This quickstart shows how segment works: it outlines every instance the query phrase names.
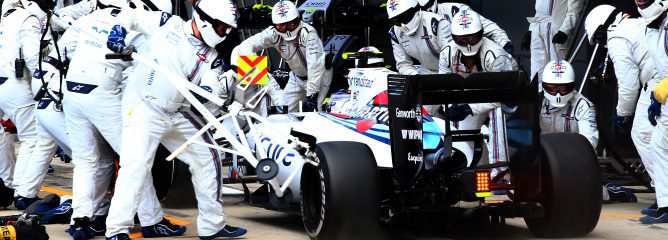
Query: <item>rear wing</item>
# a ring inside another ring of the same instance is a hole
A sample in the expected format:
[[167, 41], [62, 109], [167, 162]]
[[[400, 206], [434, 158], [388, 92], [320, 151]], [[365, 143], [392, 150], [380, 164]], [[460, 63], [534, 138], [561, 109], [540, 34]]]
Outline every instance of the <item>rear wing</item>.
[[[460, 103], [510, 102], [528, 102], [533, 100], [537, 92], [537, 84], [531, 85], [524, 71], [515, 71], [511, 72], [487, 72], [475, 73], [466, 78], [456, 74], [411, 75], [388, 75], [388, 92], [390, 96], [397, 96], [402, 95], [406, 97], [405, 101], [418, 101], [423, 105], [430, 105]], [[404, 101], [397, 98], [395, 102], [400, 103]]]
[[[402, 186], [406, 187], [411, 182], [411, 178], [426, 165], [435, 165], [436, 163], [423, 163], [422, 129], [423, 125], [422, 106], [461, 103], [478, 103], [501, 102], [511, 106], [523, 105], [538, 106], [538, 96], [537, 81], [529, 81], [525, 72], [520, 70], [511, 72], [495, 72], [475, 73], [466, 78], [456, 74], [412, 75], [388, 75], [388, 108], [389, 114], [391, 147], [393, 155], [393, 167]], [[450, 125], [446, 112], [445, 121], [444, 151], [445, 158], [449, 158], [452, 148], [452, 141], [475, 141], [482, 142], [482, 135], [477, 131], [450, 131]], [[538, 124], [536, 112], [532, 110], [523, 118], [527, 124], [521, 127], [525, 130], [521, 133], [532, 142], [538, 139], [534, 134], [538, 134], [537, 128]], [[476, 165], [482, 152], [481, 146], [476, 145], [480, 151], [472, 166]], [[423, 159], [427, 161], [436, 161], [432, 159]]]

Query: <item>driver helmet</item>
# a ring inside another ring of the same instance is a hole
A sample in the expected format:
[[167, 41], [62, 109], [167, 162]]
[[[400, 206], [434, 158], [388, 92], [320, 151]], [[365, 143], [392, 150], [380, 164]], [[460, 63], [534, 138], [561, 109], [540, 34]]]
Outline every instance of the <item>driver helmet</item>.
[[668, 0], [635, 0], [636, 4], [641, 15], [647, 20], [652, 21], [657, 18], [665, 11], [668, 9]]
[[453, 16], [453, 22], [451, 26], [451, 31], [453, 39], [458, 49], [466, 56], [472, 56], [477, 54], [482, 44], [483, 32], [482, 24], [480, 18], [476, 12], [467, 9], [463, 9]]
[[553, 60], [547, 64], [543, 71], [542, 77], [542, 84], [544, 97], [546, 98], [551, 106], [559, 108], [566, 106], [574, 96], [575, 80], [574, 72], [572, 67], [566, 60]]
[[[370, 57], [366, 59], [366, 64], [363, 63], [365, 62], [358, 59], [355, 60], [355, 64], [356, 68], [367, 68], [384, 67], [384, 58], [380, 57]], [[361, 48], [358, 52], [359, 53], [369, 52], [371, 53], [380, 54], [383, 52], [380, 52], [376, 47], [370, 46], [369, 46]]]
[[299, 12], [296, 6], [293, 2], [285, 0], [280, 0], [272, 7], [272, 21], [274, 25], [274, 29], [277, 33], [279, 35], [288, 41], [294, 40], [297, 36], [299, 31], [303, 26]]
[[421, 20], [422, 19], [421, 14], [417, 0], [388, 0], [386, 7], [388, 17], [392, 23], [394, 25], [399, 28], [399, 30], [405, 34], [410, 35], [415, 34], [420, 26]]
[[232, 29], [237, 27], [237, 18], [238, 14], [236, 5], [230, 0], [199, 0], [193, 7], [193, 20], [201, 34], [203, 40], [208, 46], [213, 47], [222, 42], [231, 31]]

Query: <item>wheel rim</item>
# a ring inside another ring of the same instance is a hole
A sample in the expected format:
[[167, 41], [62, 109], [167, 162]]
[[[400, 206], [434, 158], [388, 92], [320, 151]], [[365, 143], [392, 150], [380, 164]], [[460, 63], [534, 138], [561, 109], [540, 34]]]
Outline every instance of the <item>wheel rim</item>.
[[325, 212], [324, 203], [324, 197], [325, 193], [324, 180], [322, 170], [310, 166], [304, 173], [302, 177], [302, 216], [305, 228], [309, 234], [313, 236], [319, 233], [324, 221]]

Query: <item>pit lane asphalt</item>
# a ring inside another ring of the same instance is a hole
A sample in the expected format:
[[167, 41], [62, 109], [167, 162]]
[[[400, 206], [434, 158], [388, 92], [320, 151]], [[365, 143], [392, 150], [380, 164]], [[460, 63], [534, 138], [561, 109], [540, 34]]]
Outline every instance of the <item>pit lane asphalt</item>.
[[[225, 205], [225, 213], [229, 223], [235, 226], [242, 226], [248, 229], [249, 233], [240, 239], [262, 239], [291, 240], [308, 239], [303, 230], [300, 216], [252, 207], [245, 204], [242, 197], [228, 195], [223, 197]], [[654, 200], [654, 194], [642, 193], [638, 195], [639, 203], [626, 203], [604, 204], [597, 228], [582, 239], [665, 239], [668, 234], [668, 224], [644, 225], [639, 223], [640, 209], [650, 205]], [[413, 239], [529, 239], [535, 238], [528, 230], [522, 219], [507, 219], [505, 225], [490, 226], [473, 224], [462, 226], [457, 226], [447, 232], [441, 228], [422, 229], [411, 226], [393, 226], [389, 229], [385, 229], [379, 238], [408, 240]], [[54, 158], [52, 165], [56, 169], [55, 173], [49, 174], [45, 180], [42, 195], [54, 192], [61, 194], [71, 192], [71, 164], [65, 164]], [[192, 209], [165, 209], [165, 213], [174, 221], [183, 224], [188, 224], [186, 235], [169, 239], [196, 239], [196, 220], [197, 210]], [[66, 232], [68, 225], [47, 225], [47, 230], [51, 239], [71, 239]], [[5, 216], [20, 213], [11, 207], [0, 211], [0, 215]], [[228, 187], [240, 189], [240, 186], [228, 185]], [[132, 236], [141, 239], [137, 233]], [[141, 232], [137, 227], [133, 232]], [[101, 236], [94, 239], [103, 239]]]

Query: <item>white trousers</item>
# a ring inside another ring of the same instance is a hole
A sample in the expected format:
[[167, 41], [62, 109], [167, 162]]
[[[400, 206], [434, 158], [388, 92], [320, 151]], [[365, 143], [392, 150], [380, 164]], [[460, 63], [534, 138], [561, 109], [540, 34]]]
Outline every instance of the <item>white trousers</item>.
[[[123, 191], [117, 191], [113, 197], [107, 222], [107, 237], [122, 233], [128, 233], [133, 224], [133, 218], [137, 209], [139, 194], [146, 184], [140, 184], [145, 177], [150, 176], [156, 149], [160, 143], [173, 152], [191, 137], [203, 126], [201, 121], [187, 107], [175, 113], [165, 112], [143, 101], [129, 101], [123, 100], [123, 131], [121, 144], [120, 165], [117, 182], [117, 186], [123, 186]], [[225, 217], [223, 212], [222, 191], [222, 170], [221, 156], [218, 151], [194, 143], [178, 157], [189, 166], [198, 206], [198, 217], [197, 221], [198, 235], [205, 236], [216, 234], [225, 224]], [[198, 141], [214, 144], [212, 136], [206, 132]]]
[[[30, 169], [33, 160], [33, 156], [48, 156], [49, 152], [41, 152], [45, 150], [51, 152], [42, 146], [49, 145], [49, 139], [40, 139], [37, 133], [37, 126], [34, 112], [35, 108], [34, 104], [26, 107], [20, 108], [15, 110], [13, 116], [10, 117], [17, 127], [17, 134], [20, 144], [19, 152], [14, 171], [14, 179], [15, 195], [26, 197], [35, 197], [39, 191], [39, 188], [35, 189], [34, 184], [30, 183], [31, 179], [30, 177], [36, 169]], [[50, 160], [48, 159], [38, 159], [41, 162]]]
[[651, 153], [652, 155], [651, 141], [652, 133], [655, 129], [648, 120], [648, 115], [647, 110], [649, 106], [650, 102], [649, 98], [652, 90], [656, 83], [653, 81], [649, 81], [647, 88], [642, 90], [637, 103], [631, 133], [631, 138], [648, 173], [652, 181], [651, 185], [654, 185], [654, 168]]
[[[121, 143], [122, 118], [121, 113], [121, 97], [119, 93], [96, 88], [90, 94], [85, 94], [70, 92], [65, 96], [64, 101], [65, 116], [73, 162], [75, 166], [73, 177], [73, 213], [72, 218], [88, 217], [92, 219], [93, 215], [101, 215], [106, 209], [100, 207], [107, 195], [110, 185], [114, 170], [113, 151], [120, 153]], [[154, 225], [162, 220], [164, 214], [156, 195], [150, 173], [139, 182], [147, 186], [141, 195], [140, 206], [138, 215], [142, 226]], [[126, 187], [116, 182], [118, 192]]]
[[[550, 60], [565, 60], [568, 50], [569, 40], [574, 36], [569, 36], [569, 38], [565, 44], [553, 44], [552, 39], [559, 29], [554, 29], [551, 23], [547, 22], [543, 23], [532, 23], [530, 27], [531, 31], [531, 42], [530, 46], [531, 58], [531, 73], [530, 77], [533, 81], [533, 77], [538, 73], [539, 85], [539, 90], [542, 89], [542, 75], [543, 69]], [[537, 31], [533, 29], [539, 29]]]
[[655, 185], [656, 197], [659, 208], [668, 207], [668, 105], [664, 104], [661, 108], [661, 115], [657, 120], [657, 124], [652, 132], [650, 147], [651, 145], [652, 166], [654, 174], [653, 178]]
[[35, 197], [39, 191], [39, 187], [35, 188], [32, 176], [41, 170], [31, 168], [32, 161], [38, 161], [40, 162], [49, 161], [52, 156], [49, 153], [53, 150], [43, 147], [48, 145], [50, 141], [38, 137], [35, 115], [35, 103], [32, 99], [30, 85], [23, 79], [9, 79], [0, 86], [0, 110], [6, 114], [13, 121], [17, 128], [17, 136], [20, 143], [19, 154], [16, 160], [13, 183], [16, 196], [31, 197]]
[[[48, 105], [40, 107], [41, 104], [47, 104], [39, 101], [36, 113], [36, 117], [42, 132], [48, 133], [48, 136], [40, 136], [51, 138], [68, 156], [72, 157], [72, 152], [70, 146], [70, 140], [67, 133], [66, 120], [64, 112], [55, 110], [53, 102], [48, 103]], [[105, 207], [103, 195], [95, 199], [93, 205], [98, 207], [95, 211], [95, 216], [107, 215], [108, 209], [108, 205]], [[105, 168], [99, 168], [96, 173], [96, 179], [103, 179], [113, 173], [113, 164]], [[109, 182], [98, 181], [94, 183], [96, 189], [109, 189]], [[111, 153], [111, 151], [106, 144], [100, 144], [95, 146], [99, 151]], [[105, 154], [107, 155], [102, 155], [100, 161], [105, 162], [113, 162], [112, 154]], [[48, 161], [43, 166], [48, 168]], [[103, 142], [101, 136], [97, 135], [98, 138]]]
[[14, 149], [14, 144], [15, 134], [5, 133], [3, 128], [4, 127], [0, 126], [0, 177], [3, 181], [6, 187], [13, 188], [13, 176], [14, 166], [16, 161], [16, 157]]
[[[54, 109], [51, 106], [44, 109], [35, 109], [35, 119], [37, 123], [35, 126], [38, 141], [35, 144], [31, 160], [25, 164], [23, 172], [21, 176], [21, 183], [19, 195], [25, 197], [36, 197], [40, 190], [43, 181], [48, 171], [48, 167], [54, 156], [57, 149], [56, 142], [50, 134], [42, 126], [41, 122], [46, 122], [50, 124], [57, 124], [51, 121], [59, 121], [65, 119], [52, 119], [47, 116], [39, 117], [39, 113], [48, 114], [56, 114]], [[64, 121], [59, 124], [65, 124]], [[53, 103], [48, 106], [54, 105]]]
[[[290, 72], [288, 82], [283, 90], [283, 99], [282, 103], [288, 106], [288, 112], [298, 112], [302, 109], [299, 109], [299, 102], [305, 100], [306, 96], [307, 79], [301, 79], [294, 74], [294, 72]], [[318, 110], [320, 110], [323, 102], [327, 95], [331, 83], [332, 77], [332, 72], [333, 71], [329, 70], [324, 73], [325, 75], [321, 83], [320, 91], [318, 93]]]

